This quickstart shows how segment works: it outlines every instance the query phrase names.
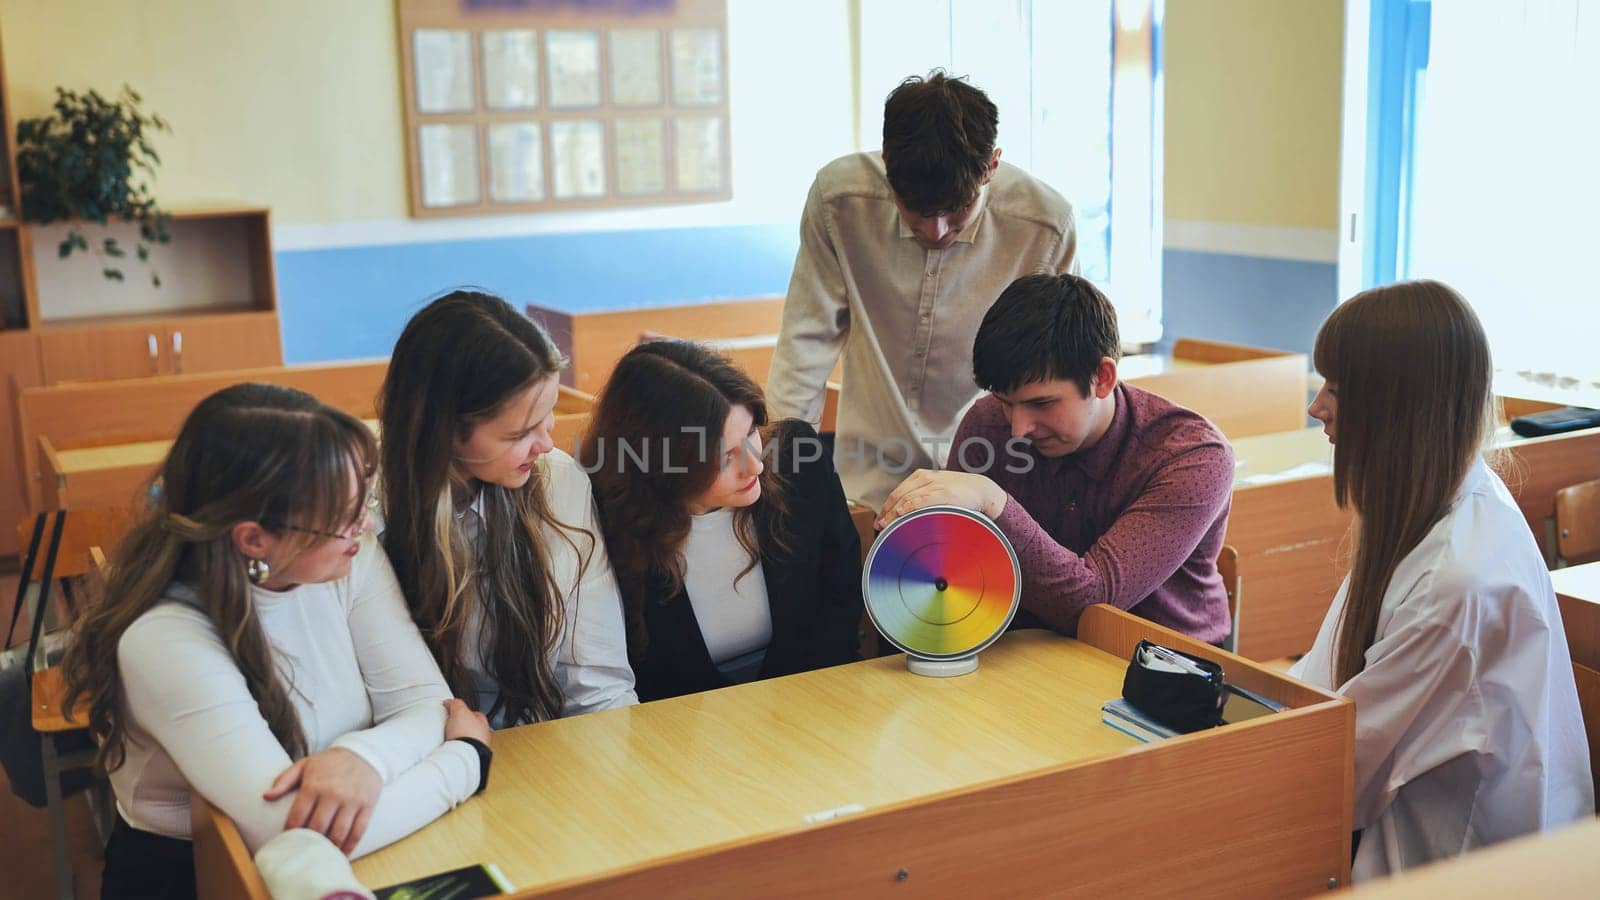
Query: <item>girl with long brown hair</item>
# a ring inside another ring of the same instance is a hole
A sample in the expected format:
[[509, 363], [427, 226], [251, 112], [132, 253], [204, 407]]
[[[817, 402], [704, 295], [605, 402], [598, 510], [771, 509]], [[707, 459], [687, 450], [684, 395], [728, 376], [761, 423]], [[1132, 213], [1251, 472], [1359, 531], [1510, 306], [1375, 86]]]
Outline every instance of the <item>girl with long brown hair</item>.
[[616, 584], [597, 529], [588, 477], [567, 453], [555, 448], [550, 432], [564, 360], [545, 330], [498, 297], [463, 289], [438, 298], [410, 319], [394, 349], [381, 395], [383, 539], [417, 622], [453, 691], [502, 727], [635, 703]]
[[838, 479], [816, 431], [798, 419], [769, 423], [761, 388], [727, 359], [691, 342], [664, 340], [638, 345], [619, 361], [601, 395], [579, 455], [591, 477], [627, 612], [629, 648], [641, 700], [657, 699], [856, 660], [861, 609], [861, 547]]
[[1378, 877], [1505, 839], [1591, 817], [1595, 810], [1587, 747], [1560, 615], [1541, 553], [1509, 490], [1483, 457], [1496, 424], [1490, 353], [1482, 326], [1465, 300], [1440, 282], [1416, 281], [1375, 288], [1342, 303], [1324, 323], [1315, 341], [1315, 365], [1326, 381], [1309, 408], [1334, 445], [1334, 498], [1356, 512], [1352, 570], [1337, 594], [1311, 650], [1291, 671], [1297, 677], [1338, 691], [1356, 701], [1355, 880]]
[[487, 772], [488, 723], [453, 699], [411, 620], [384, 553], [370, 538], [366, 493], [375, 455], [372, 436], [360, 422], [302, 392], [266, 384], [240, 384], [212, 394], [190, 413], [161, 470], [157, 499], [114, 553], [103, 600], [84, 616], [65, 660], [68, 710], [87, 697], [88, 722], [117, 798], [118, 820], [107, 848], [102, 897], [195, 896], [188, 799], [194, 790], [235, 820], [252, 851], [285, 828], [307, 827], [322, 833], [352, 856], [379, 848], [424, 825], [479, 789]]

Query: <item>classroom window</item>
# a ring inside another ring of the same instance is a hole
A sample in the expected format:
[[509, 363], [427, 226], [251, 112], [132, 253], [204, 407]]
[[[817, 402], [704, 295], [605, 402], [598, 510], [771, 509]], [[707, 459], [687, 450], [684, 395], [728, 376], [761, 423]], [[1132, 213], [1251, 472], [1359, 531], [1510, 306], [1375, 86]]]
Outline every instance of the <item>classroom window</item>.
[[1592, 162], [1600, 156], [1600, 124], [1592, 114], [1594, 85], [1600, 84], [1600, 16], [1582, 14], [1583, 0], [1509, 0], [1493, 3], [1431, 3], [1426, 0], [1371, 0], [1366, 239], [1362, 287], [1408, 278], [1435, 278], [1451, 284], [1471, 302], [1482, 319], [1501, 371], [1531, 373], [1554, 386], [1576, 390], [1571, 402], [1587, 405], [1600, 394], [1600, 363], [1595, 363], [1589, 329], [1572, 326], [1593, 321], [1592, 279], [1587, 270], [1593, 251], [1593, 212], [1600, 204], [1600, 178]]
[[1417, 150], [1414, 118], [1426, 91], [1431, 9], [1431, 0], [1382, 0], [1373, 4], [1369, 35], [1372, 68], [1368, 93], [1368, 166], [1364, 177], [1369, 235], [1362, 259], [1365, 286], [1392, 282], [1409, 268], [1413, 234], [1412, 198]]
[[1161, 0], [1008, 0], [875, 0], [860, 7], [860, 141], [876, 147], [881, 131], [883, 99], [903, 77], [941, 67], [985, 90], [998, 106], [1001, 157], [1053, 186], [1073, 204], [1077, 222], [1077, 253], [1082, 274], [1100, 286], [1117, 306], [1124, 341], [1149, 343], [1161, 338], [1161, 293], [1160, 238], [1162, 121], [1160, 71]]

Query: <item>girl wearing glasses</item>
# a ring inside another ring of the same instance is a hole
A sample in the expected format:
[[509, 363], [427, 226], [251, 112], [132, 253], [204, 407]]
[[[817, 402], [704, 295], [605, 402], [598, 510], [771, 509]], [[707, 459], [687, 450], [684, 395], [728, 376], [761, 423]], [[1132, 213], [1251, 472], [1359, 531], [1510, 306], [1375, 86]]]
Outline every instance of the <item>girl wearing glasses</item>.
[[588, 477], [565, 452], [555, 448], [550, 432], [563, 360], [545, 330], [496, 296], [459, 290], [432, 302], [408, 322], [393, 352], [381, 396], [383, 539], [413, 614], [454, 693], [488, 714], [496, 728], [636, 703], [633, 674], [628, 664], [616, 583], [596, 526]]
[[117, 799], [119, 817], [106, 850], [102, 897], [195, 896], [189, 812], [190, 791], [197, 791], [236, 822], [252, 851], [284, 829], [306, 827], [322, 833], [353, 857], [375, 850], [426, 824], [481, 788], [487, 773], [488, 723], [451, 696], [410, 616], [385, 554], [369, 536], [370, 516], [363, 500], [374, 466], [373, 438], [361, 423], [299, 391], [266, 384], [241, 384], [210, 395], [190, 413], [162, 468], [162, 488], [146, 516], [115, 550], [102, 602], [85, 615], [65, 659], [68, 710], [86, 697], [89, 723]]
[[693, 342], [662, 340], [638, 345], [619, 361], [602, 393], [580, 454], [591, 475], [626, 605], [630, 648], [641, 699], [658, 699], [857, 660], [858, 628], [862, 610], [860, 544], [838, 478], [814, 429], [799, 420], [768, 423], [764, 396], [752, 379], [726, 359]]
[[1483, 453], [1496, 427], [1490, 354], [1484, 330], [1467, 302], [1441, 282], [1415, 281], [1374, 288], [1342, 303], [1324, 323], [1315, 341], [1314, 362], [1326, 381], [1309, 408], [1334, 445], [1333, 484], [1337, 503], [1356, 512], [1352, 565], [1310, 649], [1290, 674], [1336, 691], [1356, 701], [1354, 880], [1372, 879], [1513, 837], [1589, 818], [1595, 811], [1588, 751], [1562, 622], [1545, 562], [1514, 499]]

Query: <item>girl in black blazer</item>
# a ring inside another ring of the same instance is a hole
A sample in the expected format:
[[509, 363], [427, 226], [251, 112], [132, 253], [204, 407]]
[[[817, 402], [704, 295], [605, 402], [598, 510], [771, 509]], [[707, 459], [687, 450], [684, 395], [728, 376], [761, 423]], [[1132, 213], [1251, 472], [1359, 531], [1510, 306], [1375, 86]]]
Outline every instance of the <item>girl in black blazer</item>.
[[862, 610], [860, 544], [838, 479], [814, 429], [795, 419], [768, 424], [761, 389], [729, 360], [697, 344], [663, 339], [638, 345], [620, 360], [600, 397], [579, 456], [592, 481], [605, 538], [625, 604], [630, 658], [642, 702], [857, 660], [858, 626]]

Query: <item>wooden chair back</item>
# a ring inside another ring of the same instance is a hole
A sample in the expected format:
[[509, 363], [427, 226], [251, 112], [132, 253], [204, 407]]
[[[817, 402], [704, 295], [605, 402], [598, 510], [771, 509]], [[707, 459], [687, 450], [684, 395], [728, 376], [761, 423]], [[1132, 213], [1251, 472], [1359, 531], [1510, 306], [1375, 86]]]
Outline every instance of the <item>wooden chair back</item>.
[[[89, 507], [71, 510], [64, 525], [54, 573], [54, 578], [68, 578], [86, 575], [92, 572], [90, 550], [94, 548], [114, 548], [133, 525], [133, 516], [130, 510], [114, 507]], [[31, 515], [22, 518], [17, 525], [18, 546], [25, 550], [29, 545], [36, 518]], [[53, 530], [55, 512], [46, 512], [46, 541]], [[44, 549], [41, 545], [41, 568]]]
[[[851, 501], [849, 507], [851, 517], [859, 538], [863, 563], [876, 537], [874, 526], [876, 511], [871, 508]], [[859, 651], [863, 658], [872, 658], [881, 654], [887, 645], [880, 641], [879, 634], [864, 610], [858, 628], [860, 639]]]
[[1224, 545], [1219, 553], [1217, 567], [1226, 590], [1230, 620], [1230, 632], [1224, 643], [1224, 649], [1234, 653], [1237, 645], [1239, 632], [1241, 587], [1241, 582], [1238, 570], [1238, 551], [1230, 545]]
[[1554, 494], [1557, 557], [1563, 564], [1572, 565], [1600, 560], [1600, 480], [1593, 480], [1562, 488]]
[[214, 808], [197, 792], [191, 792], [191, 825], [197, 893], [198, 897], [235, 898], [242, 900], [272, 900], [251, 855], [235, 825], [229, 817]]
[[558, 389], [558, 396], [554, 411], [556, 415], [576, 413], [586, 413], [592, 411], [595, 403], [595, 397], [591, 394], [566, 385], [560, 385]]
[[592, 412], [577, 412], [575, 413], [559, 413], [554, 416], [551, 434], [555, 447], [577, 457], [578, 446], [591, 421]]
[[863, 563], [877, 535], [874, 523], [877, 513], [874, 509], [853, 501], [849, 505], [850, 514], [860, 540], [860, 546]]

